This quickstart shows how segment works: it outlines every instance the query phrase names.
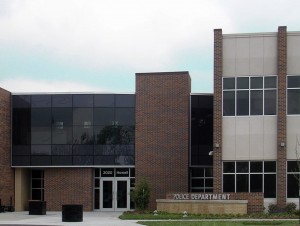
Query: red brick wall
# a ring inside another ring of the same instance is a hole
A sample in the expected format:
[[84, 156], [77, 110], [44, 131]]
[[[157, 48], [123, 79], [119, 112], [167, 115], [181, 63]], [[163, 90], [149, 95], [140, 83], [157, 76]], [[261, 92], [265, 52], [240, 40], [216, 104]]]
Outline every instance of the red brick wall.
[[259, 192], [255, 193], [255, 192], [248, 193], [244, 192], [246, 193], [229, 193], [230, 195], [230, 199], [233, 200], [248, 200], [248, 204], [247, 209], [248, 213], [262, 213], [264, 210], [264, 198], [263, 193]]
[[[277, 116], [278, 114], [277, 121], [277, 141], [278, 145], [277, 154], [277, 204], [282, 207], [284, 207], [286, 203], [286, 86], [287, 64], [287, 36], [286, 27], [279, 27], [278, 30], [278, 60], [277, 64], [278, 68], [277, 70], [278, 76], [278, 109]], [[285, 144], [282, 148], [281, 143]]]
[[61, 211], [62, 205], [65, 204], [82, 204], [84, 211], [93, 211], [93, 172], [92, 168], [49, 168], [44, 170], [45, 200], [47, 203], [47, 210], [52, 211]]
[[0, 161], [0, 198], [2, 202], [2, 205], [10, 205], [10, 197], [12, 197], [14, 206], [14, 171], [11, 167], [11, 93], [1, 88], [0, 89], [0, 135], [1, 133], [0, 140], [0, 156], [1, 154]]
[[191, 92], [190, 78], [188, 72], [168, 72], [164, 73], [141, 73], [136, 74], [136, 137], [135, 141], [136, 159], [136, 183], [140, 178], [145, 177], [149, 182], [151, 189], [151, 199], [149, 208], [152, 209], [156, 208], [156, 199], [160, 199], [165, 197], [167, 192], [188, 192], [188, 174], [189, 152], [189, 126], [190, 104], [190, 90]]
[[[214, 151], [213, 156], [213, 172], [214, 178], [213, 185], [213, 189], [215, 193], [220, 193], [222, 190], [222, 61], [222, 33], [222, 29], [215, 29], [214, 32], [214, 91], [213, 114], [213, 125], [214, 129], [213, 140]], [[216, 147], [216, 144], [219, 144], [219, 147]]]

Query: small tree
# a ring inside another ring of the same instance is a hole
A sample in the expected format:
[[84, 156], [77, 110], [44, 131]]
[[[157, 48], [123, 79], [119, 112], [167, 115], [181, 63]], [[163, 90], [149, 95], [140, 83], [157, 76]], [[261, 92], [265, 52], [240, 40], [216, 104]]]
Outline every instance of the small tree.
[[136, 209], [143, 211], [146, 209], [147, 209], [149, 203], [150, 197], [150, 188], [148, 183], [146, 179], [144, 178], [142, 178], [136, 185], [136, 186], [133, 192], [132, 193], [134, 204], [135, 202]]

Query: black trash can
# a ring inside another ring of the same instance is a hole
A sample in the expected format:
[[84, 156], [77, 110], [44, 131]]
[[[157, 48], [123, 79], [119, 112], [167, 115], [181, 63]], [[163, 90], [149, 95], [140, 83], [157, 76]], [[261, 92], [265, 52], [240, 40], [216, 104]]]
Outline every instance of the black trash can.
[[46, 215], [46, 201], [30, 200], [29, 203], [29, 215]]
[[83, 220], [83, 205], [67, 204], [69, 205], [62, 205], [62, 221], [65, 222], [82, 222]]

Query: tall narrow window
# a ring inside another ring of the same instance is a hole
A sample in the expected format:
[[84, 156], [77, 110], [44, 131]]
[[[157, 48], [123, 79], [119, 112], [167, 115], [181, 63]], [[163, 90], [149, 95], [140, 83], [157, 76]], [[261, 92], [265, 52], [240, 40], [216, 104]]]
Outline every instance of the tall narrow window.
[[33, 200], [37, 200], [44, 201], [44, 171], [42, 170], [32, 170], [31, 173], [31, 199]]
[[288, 108], [288, 114], [292, 115], [296, 114], [300, 114], [300, 76], [288, 76], [287, 88], [288, 100], [288, 104], [287, 102]]

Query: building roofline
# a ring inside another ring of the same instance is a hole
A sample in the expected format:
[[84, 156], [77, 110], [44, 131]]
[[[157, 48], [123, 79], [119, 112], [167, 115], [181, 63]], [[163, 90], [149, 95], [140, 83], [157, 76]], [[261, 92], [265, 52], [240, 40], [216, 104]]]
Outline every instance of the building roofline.
[[106, 92], [14, 92], [10, 94], [13, 95], [51, 95], [64, 94], [68, 95], [79, 94], [85, 95], [86, 94], [88, 95], [103, 94], [103, 95], [108, 94], [120, 95], [129, 94], [135, 94], [135, 92], [126, 92], [122, 93]]
[[170, 75], [175, 74], [173, 75], [182, 74], [189, 74], [189, 72], [187, 71], [168, 71], [164, 72], [150, 72], [140, 73], [136, 73], [136, 76], [140, 76], [151, 75]]

